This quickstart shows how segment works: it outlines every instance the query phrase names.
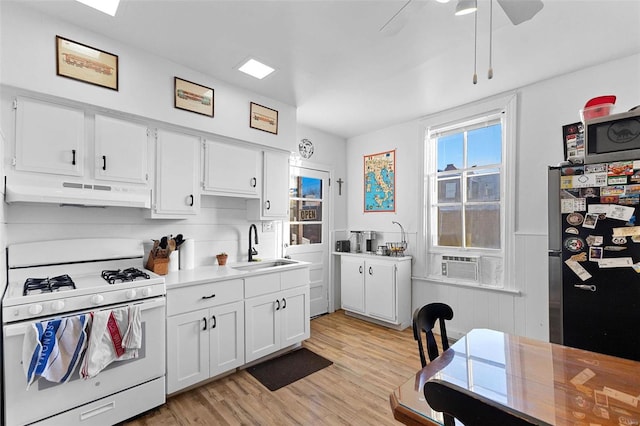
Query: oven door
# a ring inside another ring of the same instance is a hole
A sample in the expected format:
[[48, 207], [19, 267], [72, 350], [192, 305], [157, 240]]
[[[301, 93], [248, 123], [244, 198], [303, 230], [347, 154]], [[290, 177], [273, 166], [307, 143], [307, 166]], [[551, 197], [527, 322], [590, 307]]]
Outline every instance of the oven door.
[[[5, 325], [3, 329], [4, 355], [4, 369], [5, 425], [20, 425], [35, 422], [150, 381], [165, 376], [165, 316], [166, 297], [159, 297], [141, 302], [142, 347], [139, 351], [139, 357], [131, 360], [113, 362], [93, 378], [86, 380], [80, 378], [78, 366], [67, 383], [52, 383], [43, 378], [35, 381], [27, 391], [27, 383], [22, 364], [22, 351], [24, 335], [33, 322], [27, 322]], [[109, 310], [127, 305], [122, 304], [107, 307]]]

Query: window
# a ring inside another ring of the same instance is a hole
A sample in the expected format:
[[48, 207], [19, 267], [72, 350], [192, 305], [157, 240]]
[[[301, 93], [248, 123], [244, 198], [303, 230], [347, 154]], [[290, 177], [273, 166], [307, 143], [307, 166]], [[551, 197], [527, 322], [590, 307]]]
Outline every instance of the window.
[[501, 192], [500, 188], [502, 164], [502, 126], [499, 117], [477, 123], [466, 123], [444, 132], [431, 132], [429, 144], [435, 144], [435, 155], [437, 167], [434, 177], [436, 182], [432, 205], [435, 231], [432, 236], [434, 246], [470, 248], [501, 249]]
[[512, 159], [514, 139], [515, 96], [509, 98], [495, 99], [425, 120], [425, 181], [424, 242], [426, 253], [426, 274], [428, 278], [450, 282], [503, 288], [508, 281], [507, 259], [512, 247], [513, 186]]
[[322, 243], [322, 212], [323, 208], [322, 193], [322, 179], [291, 175], [289, 195], [290, 203], [290, 223], [290, 245], [317, 244]]

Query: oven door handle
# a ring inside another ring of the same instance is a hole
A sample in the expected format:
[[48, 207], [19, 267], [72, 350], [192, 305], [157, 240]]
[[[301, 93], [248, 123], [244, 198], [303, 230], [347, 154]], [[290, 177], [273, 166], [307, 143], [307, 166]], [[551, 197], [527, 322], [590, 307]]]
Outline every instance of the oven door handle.
[[[47, 320], [46, 317], [42, 319], [25, 322], [21, 322], [14, 324], [9, 324], [4, 326], [4, 332], [7, 337], [24, 335], [29, 327], [31, 327], [34, 323]], [[134, 305], [140, 305], [141, 312], [151, 309], [154, 309], [166, 305], [166, 298], [163, 296], [155, 299], [151, 299], [136, 303], [131, 304]], [[127, 305], [119, 306], [108, 308], [107, 309], [112, 309], [122, 307]], [[62, 317], [69, 317], [75, 315], [65, 315]], [[95, 311], [104, 310], [105, 309], [93, 310]], [[90, 312], [89, 310], [84, 313]]]

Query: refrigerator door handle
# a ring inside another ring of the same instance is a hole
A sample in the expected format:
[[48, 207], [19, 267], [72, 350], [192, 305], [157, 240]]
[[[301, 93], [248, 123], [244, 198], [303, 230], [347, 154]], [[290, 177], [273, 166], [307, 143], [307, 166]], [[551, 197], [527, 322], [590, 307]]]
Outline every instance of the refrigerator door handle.
[[548, 255], [550, 256], [557, 257], [561, 257], [562, 255], [562, 251], [560, 250], [555, 250], [549, 249], [548, 251]]
[[577, 284], [575, 284], [574, 287], [582, 290], [595, 292], [597, 290], [595, 285]]

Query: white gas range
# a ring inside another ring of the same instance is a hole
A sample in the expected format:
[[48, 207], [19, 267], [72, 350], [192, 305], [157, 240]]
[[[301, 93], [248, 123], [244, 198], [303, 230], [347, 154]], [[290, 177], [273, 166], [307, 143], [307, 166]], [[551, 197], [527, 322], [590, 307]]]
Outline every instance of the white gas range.
[[[166, 289], [163, 277], [143, 268], [143, 246], [141, 240], [121, 239], [75, 239], [70, 240], [35, 242], [11, 245], [7, 249], [8, 278], [6, 291], [2, 300], [5, 424], [113, 424], [165, 403], [165, 325]], [[28, 388], [23, 368], [23, 342], [29, 328], [51, 320], [108, 310], [114, 310], [135, 305], [140, 308], [142, 345], [137, 358], [112, 363], [93, 378], [82, 379], [77, 368], [66, 383], [54, 383], [41, 378]]]

